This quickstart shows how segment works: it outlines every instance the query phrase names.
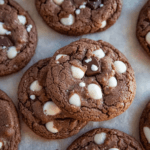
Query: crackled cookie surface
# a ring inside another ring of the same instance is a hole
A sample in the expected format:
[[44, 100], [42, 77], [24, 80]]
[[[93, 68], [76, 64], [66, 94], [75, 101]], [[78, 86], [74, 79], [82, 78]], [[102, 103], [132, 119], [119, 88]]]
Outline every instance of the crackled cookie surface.
[[47, 77], [47, 83], [48, 93], [52, 98], [55, 103], [63, 110], [72, 115], [72, 117], [77, 118], [82, 120], [99, 121], [107, 120], [115, 117], [119, 115], [125, 111], [131, 104], [134, 99], [136, 89], [136, 85], [135, 81], [134, 72], [125, 56], [119, 51], [111, 45], [103, 41], [95, 41], [87, 39], [81, 39], [81, 40], [74, 42], [69, 45], [62, 48], [55, 53], [49, 66], [49, 71]]
[[18, 149], [18, 145], [20, 142], [20, 127], [18, 117], [18, 113], [17, 115], [16, 109], [12, 101], [5, 93], [0, 90], [0, 150], [16, 150]]
[[135, 139], [128, 135], [120, 131], [114, 129], [110, 129], [100, 128], [88, 132], [83, 135], [76, 140], [69, 146], [67, 150], [144, 150], [141, 145], [141, 144], [136, 141]]
[[64, 34], [71, 35], [80, 35], [84, 34], [97, 32], [104, 31], [115, 23], [119, 17], [121, 13], [122, 5], [122, 0], [36, 0], [36, 6], [38, 11], [44, 20], [50, 27], [59, 32]]
[[149, 150], [150, 148], [150, 102], [149, 102], [143, 112], [140, 120], [140, 138], [143, 145], [145, 149], [145, 150]]
[[0, 0], [0, 76], [3, 76], [17, 72], [25, 66], [26, 66], [32, 57], [34, 55], [37, 42], [37, 34], [35, 25], [33, 21], [30, 17], [28, 13], [20, 6], [15, 1], [11, 0]]
[[21, 80], [19, 87], [18, 95], [19, 99], [19, 108], [22, 114], [23, 118], [23, 119], [30, 128], [37, 134], [45, 138], [50, 139], [61, 139], [66, 138], [78, 133], [87, 123], [86, 121], [79, 121], [71, 118], [64, 114], [51, 99], [46, 93], [46, 86], [47, 64], [49, 63], [50, 59], [46, 59], [40, 61], [34, 65], [26, 72]]

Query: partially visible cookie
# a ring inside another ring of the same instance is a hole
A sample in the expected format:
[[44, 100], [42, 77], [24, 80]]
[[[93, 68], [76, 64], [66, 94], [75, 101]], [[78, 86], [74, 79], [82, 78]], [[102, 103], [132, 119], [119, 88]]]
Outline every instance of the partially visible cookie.
[[136, 31], [137, 37], [141, 45], [148, 53], [150, 56], [150, 0], [147, 1], [147, 2], [142, 9], [139, 15], [137, 26], [137, 30]]
[[51, 59], [45, 59], [40, 61], [34, 65], [30, 68], [28, 70], [24, 75], [21, 80], [18, 90], [19, 106], [20, 111], [25, 122], [30, 128], [33, 131], [37, 134], [45, 138], [50, 139], [61, 139], [66, 138], [78, 133], [87, 123], [86, 121], [80, 121], [71, 118], [60, 110], [46, 93], [46, 84], [47, 66], [50, 60]]
[[110, 44], [106, 42], [102, 41], [96, 41], [88, 39], [82, 39], [72, 43], [62, 48], [55, 53], [49, 66], [49, 71], [47, 77], [47, 94], [51, 95], [52, 99], [61, 109], [65, 111], [73, 117], [80, 120], [97, 121], [102, 121], [111, 119], [121, 114], [129, 108], [134, 99], [136, 91], [136, 84], [133, 70], [130, 64], [125, 56], [118, 50]]
[[140, 138], [143, 145], [145, 149], [146, 150], [150, 150], [150, 102], [149, 102], [143, 112], [140, 120]]
[[37, 43], [37, 34], [36, 27], [34, 23], [34, 22], [29, 15], [19, 4], [12, 0], [0, 0], [0, 76], [3, 76], [11, 74], [17, 72], [27, 65], [27, 64], [31, 59], [34, 55]]
[[100, 128], [99, 129], [95, 129], [86, 133], [73, 142], [68, 148], [67, 150], [144, 150], [141, 144], [137, 142], [134, 138], [120, 131], [114, 129], [110, 129]]
[[90, 33], [99, 32], [103, 31], [107, 29], [115, 23], [119, 17], [121, 13], [122, 7], [122, 0], [35, 0], [36, 6], [39, 13], [47, 24], [53, 29], [63, 34], [70, 35], [81, 35]]
[[20, 128], [18, 116], [16, 109], [12, 101], [4, 92], [0, 90], [0, 149], [3, 150], [16, 150], [18, 149], [18, 145], [20, 142], [21, 137], [20, 132]]

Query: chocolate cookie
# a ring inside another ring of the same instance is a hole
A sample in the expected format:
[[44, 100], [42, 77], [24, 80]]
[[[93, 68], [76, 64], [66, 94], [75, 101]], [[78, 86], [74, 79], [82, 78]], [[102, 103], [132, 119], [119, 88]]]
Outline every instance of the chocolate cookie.
[[134, 138], [120, 131], [114, 129], [110, 129], [100, 128], [99, 129], [95, 129], [86, 133], [80, 137], [71, 144], [67, 150], [144, 150], [141, 144], [137, 142]]
[[115, 23], [119, 17], [121, 13], [122, 7], [122, 0], [35, 0], [36, 2], [36, 6], [39, 13], [47, 24], [52, 28], [57, 31], [63, 34], [70, 35], [81, 35], [90, 33], [99, 32], [103, 31], [107, 29]]
[[45, 80], [46, 82], [47, 68], [47, 64], [49, 63], [50, 59], [45, 59], [40, 61], [34, 65], [26, 72], [21, 80], [19, 87], [18, 95], [19, 99], [19, 108], [22, 114], [23, 118], [23, 119], [28, 126], [37, 134], [45, 138], [50, 139], [61, 139], [66, 138], [78, 133], [87, 123], [86, 121], [80, 121], [73, 119], [69, 117], [60, 110], [46, 93], [46, 85]]
[[82, 39], [72, 43], [62, 48], [55, 53], [49, 66], [49, 71], [47, 77], [47, 91], [49, 95], [51, 95], [52, 99], [61, 109], [70, 114], [76, 119], [92, 121], [102, 121], [111, 119], [119, 115], [125, 111], [131, 104], [134, 99], [136, 91], [136, 84], [133, 69], [124, 55], [110, 44], [103, 41], [95, 41], [87, 39]]
[[30, 60], [34, 54], [37, 43], [37, 33], [35, 25], [33, 21], [27, 12], [18, 4], [15, 1], [11, 0], [0, 0], [0, 76], [3, 76], [14, 73], [20, 70], [27, 65], [27, 64]]
[[148, 0], [148, 1], [142, 9], [140, 13], [137, 25], [137, 32], [136, 30], [137, 37], [141, 45], [148, 53], [149, 55], [150, 53], [150, 0]]
[[0, 90], [0, 150], [16, 150], [18, 149], [18, 145], [20, 142], [21, 137], [20, 134], [20, 128], [18, 116], [16, 109], [12, 101], [5, 93]]
[[150, 102], [149, 102], [143, 112], [140, 120], [140, 139], [145, 149], [146, 150], [150, 150]]

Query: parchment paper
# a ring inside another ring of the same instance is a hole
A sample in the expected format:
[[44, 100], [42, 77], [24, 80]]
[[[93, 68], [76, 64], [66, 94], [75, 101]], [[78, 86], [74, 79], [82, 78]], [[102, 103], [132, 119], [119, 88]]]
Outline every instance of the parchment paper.
[[137, 93], [135, 99], [133, 103], [127, 111], [121, 115], [111, 120], [103, 122], [91, 122], [76, 135], [70, 138], [65, 139], [61, 140], [50, 141], [40, 137], [33, 133], [21, 119], [21, 124], [22, 140], [19, 146], [19, 150], [64, 150], [77, 138], [84, 133], [94, 128], [101, 127], [110, 128], [114, 128], [122, 131], [134, 137], [139, 141], [139, 120], [142, 112], [146, 104], [150, 99], [150, 58], [147, 54], [141, 47], [137, 40], [136, 35], [136, 25], [139, 13], [141, 9], [147, 0], [123, 0], [123, 8], [121, 16], [115, 25], [104, 32], [100, 33], [90, 34], [82, 36], [76, 37], [71, 37], [59, 34], [51, 29], [44, 23], [42, 19], [37, 12], [34, 4], [34, 0], [15, 0], [26, 10], [27, 10], [35, 22], [38, 30], [38, 39], [39, 37], [36, 53], [28, 65], [21, 71], [15, 74], [5, 77], [0, 77], [0, 88], [8, 94], [12, 99], [16, 106], [18, 105], [17, 94], [18, 85], [22, 76], [27, 69], [39, 60], [53, 55], [55, 51], [64, 46], [68, 44], [81, 38], [88, 38], [92, 39], [97, 40], [101, 39], [110, 43], [120, 50], [127, 57], [133, 68], [135, 72], [137, 87]]

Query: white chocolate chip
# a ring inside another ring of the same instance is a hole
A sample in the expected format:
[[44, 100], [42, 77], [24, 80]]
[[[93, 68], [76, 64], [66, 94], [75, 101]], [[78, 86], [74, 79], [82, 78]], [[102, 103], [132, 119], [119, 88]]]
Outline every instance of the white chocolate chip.
[[103, 7], [104, 5], [105, 4], [100, 4], [100, 7]]
[[150, 32], [148, 32], [146, 36], [146, 41], [150, 46]]
[[1, 47], [4, 49], [6, 49], [6, 46]]
[[43, 107], [43, 111], [45, 115], [49, 115], [53, 116], [60, 113], [61, 111], [55, 103], [51, 101], [47, 102], [46, 102]]
[[79, 95], [75, 93], [75, 94], [72, 95], [69, 100], [69, 103], [78, 107], [82, 106], [81, 105], [80, 96]]
[[116, 87], [117, 85], [117, 81], [115, 77], [111, 77], [109, 80], [108, 86], [111, 87]]
[[1, 141], [0, 144], [0, 150], [3, 146], [3, 143]]
[[99, 145], [104, 143], [106, 138], [106, 133], [102, 132], [103, 133], [96, 134], [94, 137], [94, 142]]
[[106, 20], [105, 22], [104, 20], [101, 24], [100, 28], [104, 28], [107, 24]]
[[72, 25], [75, 21], [75, 19], [73, 15], [71, 14], [66, 18], [61, 18], [61, 20], [60, 20], [62, 24], [68, 26]]
[[120, 73], [125, 73], [127, 69], [126, 65], [121, 61], [115, 61], [114, 64], [117, 72]]
[[56, 56], [56, 60], [58, 60], [62, 57], [68, 56], [64, 54], [59, 54]]
[[46, 123], [46, 126], [47, 130], [51, 132], [52, 133], [58, 133], [58, 131], [55, 127], [54, 129], [54, 125], [53, 121]]
[[30, 95], [30, 99], [35, 100], [36, 96], [35, 98], [35, 95]]
[[86, 59], [85, 62], [88, 63], [92, 61], [92, 58], [88, 58], [90, 59]]
[[80, 9], [78, 9], [75, 11], [76, 15], [79, 15], [80, 13]]
[[97, 71], [98, 69], [99, 68], [95, 65], [92, 65], [91, 68], [92, 71]]
[[26, 30], [28, 31], [26, 32], [30, 32], [33, 26], [31, 24], [29, 25], [28, 25]]
[[82, 82], [80, 83], [79, 84], [80, 87], [85, 87], [87, 85], [83, 82]]
[[30, 90], [33, 91], [40, 91], [42, 88], [42, 86], [40, 86], [38, 80], [35, 80], [30, 86]]
[[53, 0], [55, 4], [60, 5], [65, 1], [63, 0]]
[[148, 127], [144, 127], [143, 130], [146, 138], [148, 142], [149, 144], [150, 142], [150, 128]]
[[108, 149], [111, 150], [120, 150], [117, 148], [110, 148], [112, 149]]
[[84, 9], [86, 7], [84, 4], [82, 5], [79, 6], [80, 9]]
[[102, 49], [98, 49], [98, 50], [93, 51], [93, 54], [100, 59], [106, 56], [105, 55], [105, 54]]
[[26, 17], [22, 15], [18, 15], [18, 18], [21, 24], [25, 25], [26, 23]]
[[7, 52], [7, 55], [9, 59], [12, 59], [16, 57], [18, 52], [17, 53], [16, 47], [13, 46], [9, 47], [9, 48]]
[[0, 22], [0, 35], [6, 35], [4, 34], [9, 35], [12, 33], [4, 28], [4, 23]]
[[0, 5], [3, 5], [5, 3], [4, 0], [0, 0]]
[[80, 68], [73, 66], [71, 66], [71, 71], [74, 78], [81, 79], [84, 77], [85, 72], [83, 72]]
[[102, 98], [102, 92], [100, 87], [96, 84], [91, 84], [89, 85], [88, 86], [88, 90], [89, 94], [91, 97], [92, 98], [97, 100]]

